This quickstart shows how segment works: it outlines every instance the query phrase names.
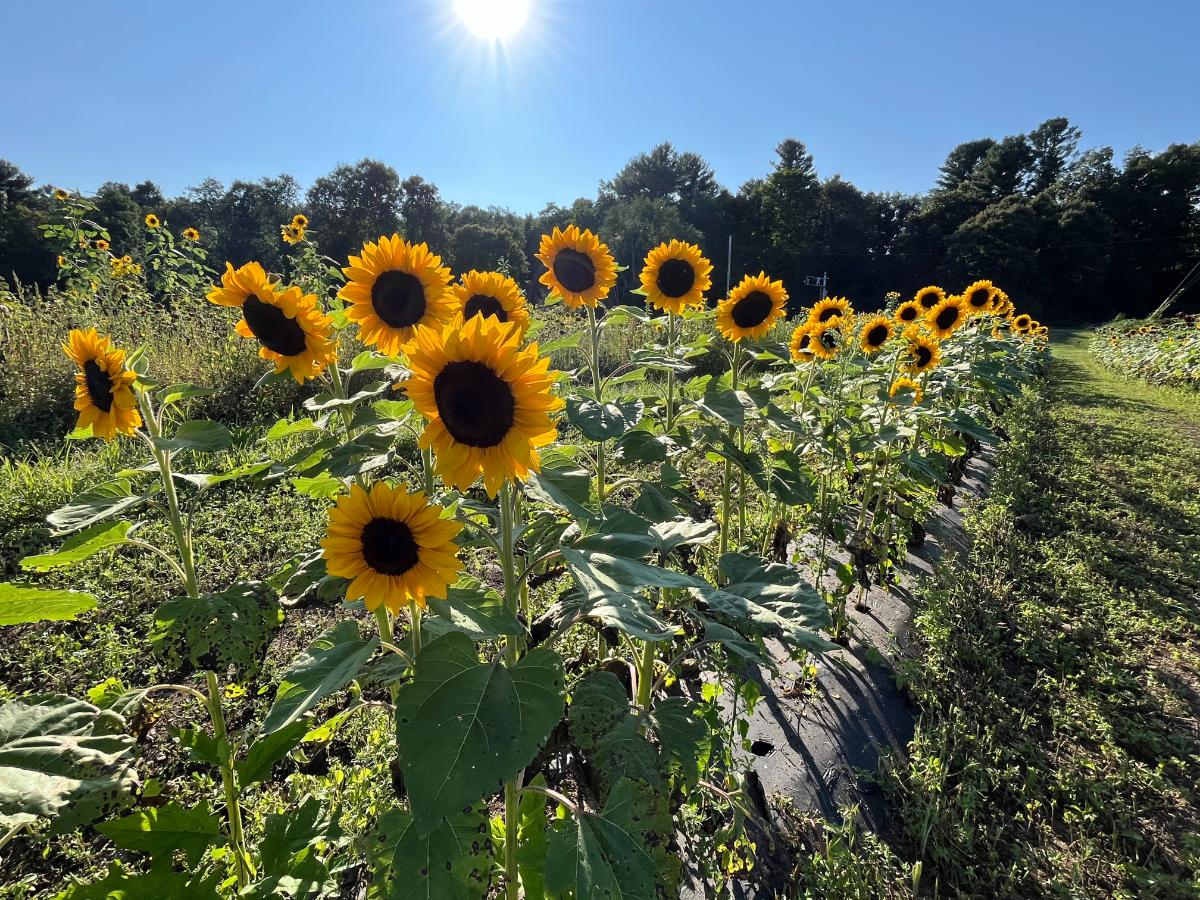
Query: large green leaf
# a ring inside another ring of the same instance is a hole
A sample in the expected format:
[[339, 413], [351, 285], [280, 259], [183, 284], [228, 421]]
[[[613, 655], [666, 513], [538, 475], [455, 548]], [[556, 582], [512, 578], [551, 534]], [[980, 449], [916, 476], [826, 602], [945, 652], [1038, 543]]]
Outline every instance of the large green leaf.
[[145, 494], [135, 494], [130, 479], [118, 478], [83, 492], [72, 499], [70, 503], [49, 514], [46, 519], [56, 536], [75, 532], [141, 504], [160, 489], [159, 485], [152, 486]]
[[143, 874], [126, 872], [119, 862], [112, 862], [103, 879], [89, 884], [73, 884], [57, 895], [56, 900], [173, 900], [211, 900], [221, 895], [218, 886], [223, 874], [219, 871], [210, 874], [183, 872], [177, 872], [165, 867], [155, 868]]
[[138, 809], [125, 817], [97, 824], [95, 828], [123, 849], [147, 853], [156, 859], [163, 857], [169, 861], [175, 851], [182, 851], [191, 866], [195, 866], [209, 847], [224, 842], [219, 821], [205, 800], [195, 807], [185, 808], [175, 800], [162, 807]]
[[594, 441], [603, 441], [618, 437], [637, 425], [643, 413], [644, 405], [641, 400], [628, 400], [615, 403], [609, 402], [601, 404], [591, 400], [572, 400], [567, 401], [566, 413], [569, 423], [578, 429], [588, 439]]
[[374, 851], [376, 879], [382, 897], [388, 900], [481, 900], [488, 895], [495, 866], [486, 813], [479, 809], [469, 809], [437, 822], [432, 828], [420, 825], [407, 810], [394, 809], [381, 816], [377, 825]]
[[569, 715], [571, 737], [587, 759], [603, 798], [622, 776], [639, 779], [659, 788], [662, 782], [657, 751], [641, 733], [638, 719], [632, 714], [625, 688], [616, 676], [606, 671], [595, 671], [585, 677], [574, 690]]
[[669, 439], [641, 429], [634, 429], [625, 433], [616, 444], [616, 457], [623, 462], [636, 462], [651, 463], [665, 461], [671, 446]]
[[401, 687], [396, 700], [397, 734], [401, 761], [414, 815], [422, 828], [489, 795], [531, 761], [561, 717], [564, 708], [562, 662], [556, 653], [542, 647], [532, 651], [510, 669], [498, 660], [479, 664], [474, 643], [463, 634], [451, 633], [432, 641], [419, 655], [414, 680]]
[[728, 582], [719, 589], [706, 584], [693, 589], [693, 594], [713, 611], [745, 634], [773, 634], [792, 646], [816, 652], [836, 649], [834, 645], [819, 636], [815, 630], [830, 627], [832, 623], [826, 603], [810, 585], [803, 581], [794, 568], [749, 555], [729, 553], [721, 557], [719, 565]]
[[683, 697], [669, 697], [660, 700], [654, 704], [650, 717], [650, 723], [665, 753], [675, 761], [687, 781], [693, 784], [699, 779], [710, 748], [708, 725], [699, 717], [696, 705]]
[[445, 599], [428, 598], [427, 604], [435, 615], [422, 617], [422, 627], [434, 636], [454, 631], [460, 632], [477, 641], [490, 640], [506, 635], [519, 635], [525, 632], [523, 626], [506, 607], [503, 598], [493, 591], [486, 591], [478, 582], [472, 581], [450, 588]]
[[172, 437], [160, 437], [152, 439], [158, 449], [175, 450], [190, 450], [198, 452], [215, 452], [227, 449], [233, 445], [232, 436], [228, 429], [220, 423], [210, 420], [191, 420], [181, 423]]
[[0, 582], [0, 626], [45, 621], [58, 621], [73, 620], [81, 613], [94, 608], [97, 604], [97, 598], [89, 593], [67, 590], [34, 588]]
[[746, 391], [720, 390], [709, 389], [700, 398], [692, 401], [700, 411], [713, 418], [738, 428], [744, 427], [746, 420], [746, 412], [755, 410], [755, 402]]
[[223, 670], [232, 665], [241, 673], [256, 670], [273, 631], [282, 623], [283, 614], [274, 591], [264, 582], [235, 583], [223, 592], [203, 595], [198, 598], [176, 597], [161, 604], [155, 612], [155, 622], [148, 636], [150, 646], [170, 664], [178, 666], [186, 662], [197, 668]]
[[263, 722], [262, 733], [268, 734], [299, 719], [323, 699], [346, 686], [353, 679], [379, 646], [379, 639], [373, 636], [363, 641], [356, 620], [341, 621], [325, 632], [294, 660], [281, 677], [274, 704]]
[[338, 830], [317, 797], [309, 796], [298, 806], [285, 813], [267, 814], [259, 849], [263, 870], [268, 875], [285, 874], [294, 857], [320, 840], [330, 840], [337, 836]]
[[123, 521], [109, 523], [98, 522], [75, 535], [54, 552], [26, 557], [20, 561], [21, 568], [30, 571], [43, 572], [71, 566], [101, 551], [124, 544], [133, 524]]
[[572, 460], [558, 452], [552, 451], [543, 455], [540, 472], [532, 473], [524, 489], [532, 498], [567, 512], [578, 521], [589, 521], [596, 516], [588, 507], [592, 480], [591, 475]]
[[565, 822], [550, 829], [546, 872], [547, 894], [557, 898], [573, 891], [574, 900], [652, 900], [661, 896], [678, 896], [681, 863], [671, 846], [674, 830], [661, 798], [645, 782], [623, 779], [615, 785], [600, 815], [580, 811], [573, 826]]
[[271, 776], [274, 765], [298, 745], [310, 729], [310, 724], [303, 720], [296, 720], [258, 738], [247, 749], [243, 759], [235, 764], [240, 786], [244, 788], [259, 782], [268, 780]]
[[[544, 884], [547, 849], [547, 831], [546, 796], [540, 793], [528, 792], [520, 795], [518, 810], [518, 842], [516, 857], [519, 878], [526, 898], [545, 898]], [[539, 774], [530, 782], [532, 786], [545, 787], [545, 778]]]
[[66, 831], [101, 818], [123, 807], [139, 779], [134, 767], [135, 742], [124, 732], [125, 720], [118, 715], [69, 696], [47, 694], [0, 705], [0, 829], [33, 816], [53, 818], [55, 831]]
[[700, 588], [706, 584], [696, 577], [629, 558], [591, 550], [563, 547], [560, 551], [572, 575], [589, 597], [603, 596], [660, 587], [673, 588]]

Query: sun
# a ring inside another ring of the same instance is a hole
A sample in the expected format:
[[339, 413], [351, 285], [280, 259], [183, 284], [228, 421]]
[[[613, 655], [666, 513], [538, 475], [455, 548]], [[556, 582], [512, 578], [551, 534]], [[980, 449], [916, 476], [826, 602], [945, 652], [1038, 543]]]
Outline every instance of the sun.
[[530, 0], [454, 0], [455, 11], [459, 18], [475, 36], [487, 40], [502, 42], [514, 36], [526, 23], [530, 9]]

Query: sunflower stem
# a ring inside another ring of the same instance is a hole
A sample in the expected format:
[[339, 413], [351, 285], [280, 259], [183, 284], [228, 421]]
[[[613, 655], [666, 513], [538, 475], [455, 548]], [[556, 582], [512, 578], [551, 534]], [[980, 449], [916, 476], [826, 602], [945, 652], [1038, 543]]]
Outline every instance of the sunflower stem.
[[[594, 306], [587, 306], [588, 329], [590, 344], [590, 366], [593, 389], [597, 404], [603, 407], [603, 380], [600, 374], [599, 355], [599, 329]], [[605, 498], [605, 474], [604, 441], [599, 441], [595, 458], [596, 467], [597, 510], [602, 511]]]
[[153, 456], [158, 466], [166, 502], [169, 525], [180, 556], [180, 570], [188, 598], [199, 598], [198, 580], [196, 575], [190, 534], [182, 516], [172, 474], [170, 451], [158, 447], [157, 442], [161, 437], [161, 423], [155, 413], [148, 391], [138, 390], [138, 398], [145, 427], [150, 437], [148, 442]]
[[[499, 497], [501, 563], [504, 582], [505, 607], [514, 617], [518, 615], [520, 603], [518, 576], [515, 554], [515, 540], [517, 504], [515, 495], [510, 482], [506, 480], [502, 486]], [[519, 774], [516, 778], [507, 780], [504, 785], [505, 859], [505, 895], [508, 900], [519, 900], [519, 879], [516, 861], [519, 819]], [[505, 664], [511, 668], [518, 662], [521, 649], [521, 636], [509, 636], [505, 643]]]
[[208, 708], [214, 731], [214, 739], [218, 750], [230, 837], [235, 860], [239, 888], [245, 888], [255, 878], [255, 870], [246, 845], [240, 803], [240, 792], [232, 759], [232, 749], [228, 736], [220, 689], [215, 672], [207, 670]]
[[[674, 403], [675, 377], [673, 365], [667, 369], [667, 392], [665, 426], [665, 432], [668, 436], [673, 428], [675, 413]], [[668, 320], [667, 339], [667, 355], [674, 363], [676, 338], [675, 314], [668, 310], [667, 316]]]
[[[730, 456], [726, 453], [724, 461], [722, 485], [722, 524], [720, 537], [719, 556], [724, 556], [728, 550], [730, 532], [732, 523], [731, 519], [732, 463]], [[731, 387], [736, 393], [738, 382], [738, 372], [740, 361], [740, 342], [734, 342], [731, 366]], [[735, 435], [735, 427], [729, 426], [729, 437], [732, 444]]]
[[[332, 364], [327, 367], [331, 380], [333, 391], [337, 399], [342, 400], [348, 399], [345, 384], [342, 379], [339, 367], [335, 358]], [[353, 414], [348, 406], [343, 405], [338, 408], [345, 427], [346, 442], [350, 442], [354, 439]], [[360, 473], [355, 475], [355, 479], [359, 486], [366, 490], [367, 486], [364, 476]]]
[[414, 662], [420, 654], [422, 650], [421, 619], [422, 612], [420, 606], [414, 601], [410, 601], [409, 605], [412, 647], [412, 653]]

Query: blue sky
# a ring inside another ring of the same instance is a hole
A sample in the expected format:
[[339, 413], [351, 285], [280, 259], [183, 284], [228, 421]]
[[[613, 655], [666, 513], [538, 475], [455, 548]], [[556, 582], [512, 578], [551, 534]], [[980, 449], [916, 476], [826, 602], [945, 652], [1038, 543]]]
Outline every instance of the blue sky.
[[1200, 94], [1194, 62], [1200, 3], [1168, 0], [1140, 4], [1073, 0], [1009, 0], [999, 3], [611, 0], [533, 0], [530, 22], [503, 47], [479, 40], [463, 27], [449, 0], [336, 0], [87, 3], [64, 0], [5, 0], [0, 46], [7, 82], [0, 94], [0, 153], [40, 181], [90, 191], [106, 180], [155, 180], [171, 195], [209, 175], [228, 181], [290, 172], [305, 186], [338, 163], [371, 156], [434, 181], [448, 200], [531, 211], [591, 194], [631, 156], [665, 140], [703, 155], [730, 189], [768, 171], [776, 142], [791, 135], [807, 142], [822, 177], [839, 173], [867, 190], [925, 191], [948, 150], [963, 140], [1028, 131], [1045, 118], [1064, 114], [1083, 129], [1085, 146], [1112, 144], [1120, 154], [1136, 143], [1152, 149], [1200, 139]]

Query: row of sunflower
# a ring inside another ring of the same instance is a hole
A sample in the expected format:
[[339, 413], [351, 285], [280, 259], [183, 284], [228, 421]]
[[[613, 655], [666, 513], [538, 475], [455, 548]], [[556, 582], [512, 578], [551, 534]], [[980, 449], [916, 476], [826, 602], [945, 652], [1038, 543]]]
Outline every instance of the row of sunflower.
[[1117, 371], [1142, 378], [1153, 383], [1200, 389], [1200, 315], [1180, 315], [1160, 320], [1118, 320], [1095, 330], [1090, 343], [1092, 353], [1105, 365]]
[[[261, 440], [277, 451], [215, 475], [178, 470], [231, 447], [232, 434], [219, 423], [182, 417], [200, 386], [156, 384], [139, 351], [128, 356], [95, 330], [71, 332], [65, 349], [77, 366], [78, 428], [109, 440], [125, 435], [144, 441], [152, 464], [90, 491], [49, 517], [58, 533], [73, 535], [60, 550], [24, 561], [32, 572], [68, 567], [88, 555], [124, 546], [170, 558], [182, 590], [157, 609], [147, 641], [166, 661], [200, 674], [202, 684], [153, 685], [108, 698], [104, 709], [68, 698], [23, 700], [22, 715], [70, 704], [80, 728], [106, 728], [109, 752], [91, 804], [19, 775], [23, 815], [56, 815], [64, 826], [92, 823], [122, 847], [151, 853], [148, 872], [110, 871], [111, 886], [157, 878], [167, 892], [218, 884], [258, 892], [300, 872], [318, 887], [364, 857], [385, 896], [485, 897], [499, 883], [507, 897], [677, 894], [686, 857], [711, 884], [754, 862], [744, 831], [743, 749], [728, 707], [748, 715], [758, 692], [737, 674], [746, 659], [774, 669], [780, 652], [803, 659], [832, 650], [851, 628], [846, 598], [894, 578], [896, 561], [972, 440], [987, 440], [987, 410], [1037, 368], [1046, 332], [987, 281], [950, 296], [934, 286], [877, 315], [859, 316], [844, 297], [821, 300], [788, 333], [783, 282], [749, 274], [709, 311], [712, 266], [697, 246], [671, 240], [649, 253], [639, 281], [648, 308], [604, 305], [616, 282], [617, 262], [594, 233], [571, 226], [544, 236], [538, 254], [552, 302], [586, 313], [580, 328], [545, 342], [518, 286], [502, 272], [468, 272], [456, 281], [431, 248], [391, 235], [365, 244], [334, 281], [302, 216], [282, 228], [284, 240], [305, 246], [294, 285], [252, 263], [226, 271], [207, 299], [240, 313], [236, 334], [257, 342], [272, 376], [320, 384], [301, 418], [280, 419]], [[402, 785], [365, 835], [344, 839], [334, 810], [312, 811], [310, 827], [282, 850], [244, 819], [245, 794], [297, 747], [331, 739], [354, 716], [388, 716]], [[204, 494], [234, 478], [293, 487], [332, 502], [327, 532], [268, 583], [200, 584], [183, 485]], [[212, 737], [188, 729], [180, 749], [220, 771], [224, 818], [204, 803], [172, 809], [170, 828], [208, 835], [192, 866], [182, 873], [158, 864], [167, 852], [143, 838], [161, 820], [140, 810], [112, 819], [137, 792], [136, 746], [121, 731], [122, 719], [163, 691], [194, 698], [208, 714]], [[344, 616], [285, 670], [266, 718], [232, 733], [227, 726], [222, 681], [252, 682], [286, 605], [307, 598], [343, 601]], [[156, 547], [136, 536], [130, 511], [160, 501], [175, 547]], [[611, 327], [646, 334], [645, 344], [607, 368], [600, 350]], [[719, 827], [695, 832], [677, 828], [679, 800]], [[95, 599], [59, 591], [53, 602], [81, 610]], [[679, 676], [689, 662], [711, 673], [706, 685]], [[81, 765], [63, 745], [45, 765]], [[850, 562], [830, 565], [835, 545], [850, 552]], [[552, 370], [551, 351], [579, 364]], [[365, 349], [346, 359], [352, 334]]]

